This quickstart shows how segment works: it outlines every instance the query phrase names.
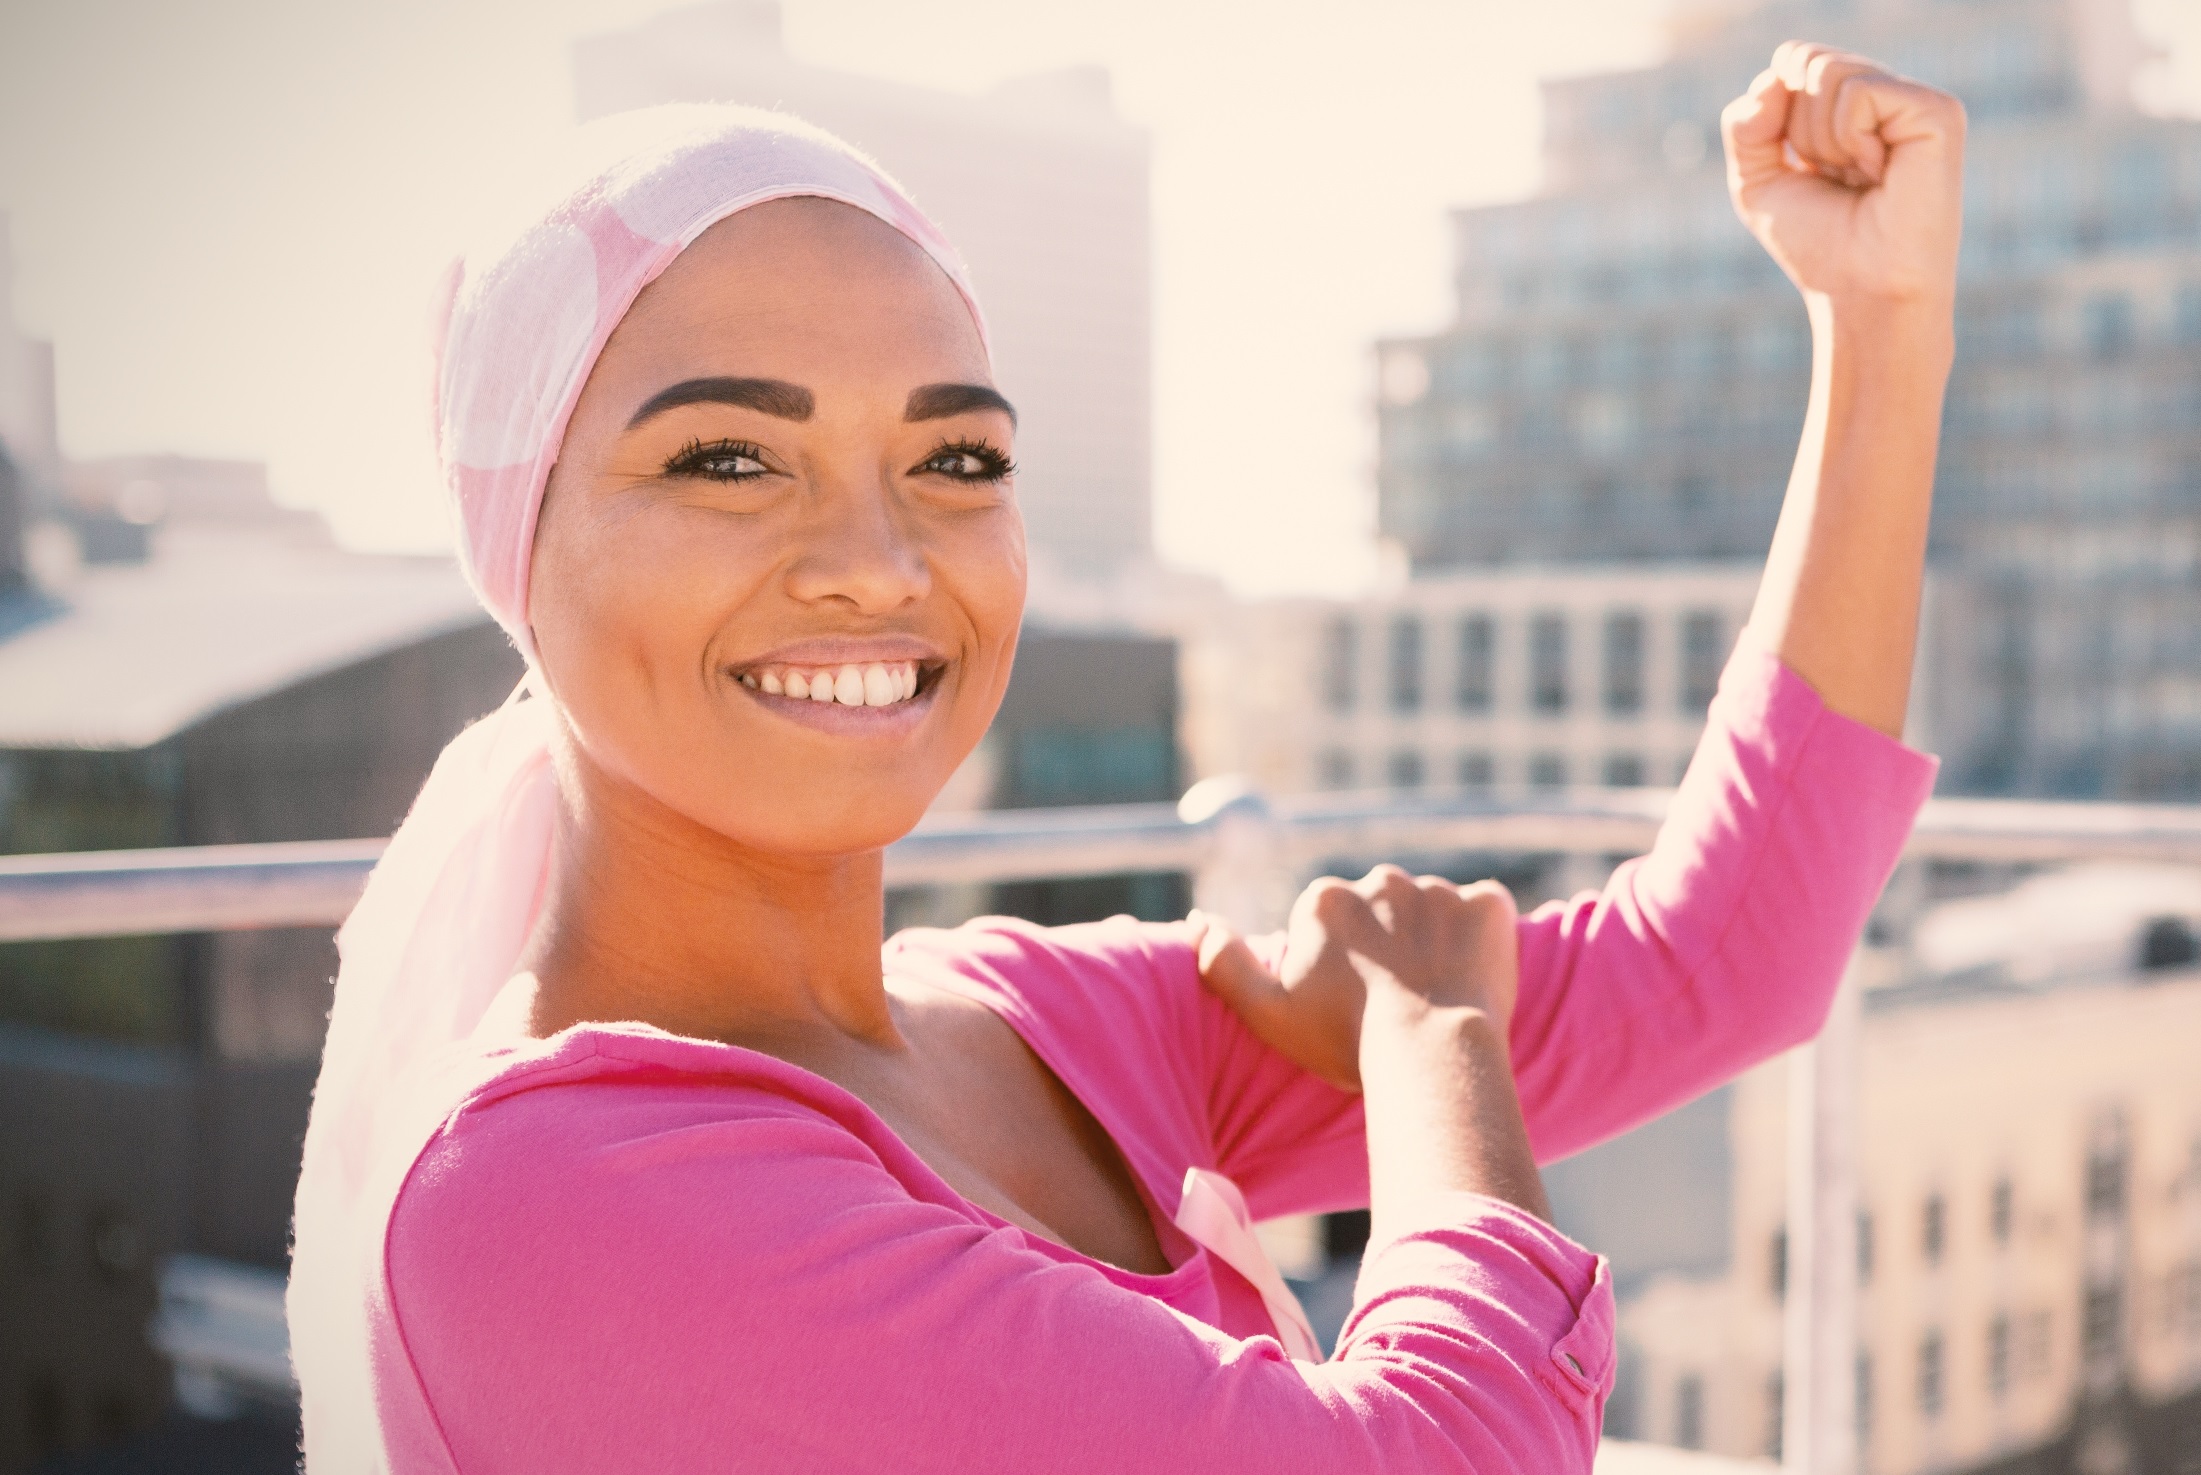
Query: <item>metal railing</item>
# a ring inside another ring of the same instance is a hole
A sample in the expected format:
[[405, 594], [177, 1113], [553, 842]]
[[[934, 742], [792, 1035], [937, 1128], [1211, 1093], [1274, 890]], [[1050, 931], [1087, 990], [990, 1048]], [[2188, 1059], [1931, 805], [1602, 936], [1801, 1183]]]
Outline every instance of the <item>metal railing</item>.
[[[1249, 931], [1278, 925], [1297, 888], [1318, 865], [1466, 853], [1607, 856], [1639, 852], [1649, 846], [1672, 796], [1655, 790], [1589, 790], [1530, 796], [1364, 794], [1269, 800], [1239, 781], [1215, 778], [1195, 786], [1179, 804], [999, 812], [928, 822], [886, 851], [886, 880], [891, 887], [1011, 881], [1159, 871], [1190, 872], [1197, 904]], [[0, 941], [337, 924], [357, 898], [383, 845], [380, 840], [0, 857]], [[1852, 1469], [1858, 1003], [1854, 978], [1839, 993], [1827, 1030], [1802, 1052], [1791, 1082], [1788, 1218], [1792, 1265], [1785, 1352], [1785, 1464], [1813, 1475]], [[1909, 857], [1994, 863], [2129, 859], [2201, 864], [2201, 807], [1945, 799], [1927, 805], [1908, 844]], [[203, 1398], [265, 1394], [281, 1335], [279, 1299], [179, 1257], [164, 1284], [164, 1335]]]

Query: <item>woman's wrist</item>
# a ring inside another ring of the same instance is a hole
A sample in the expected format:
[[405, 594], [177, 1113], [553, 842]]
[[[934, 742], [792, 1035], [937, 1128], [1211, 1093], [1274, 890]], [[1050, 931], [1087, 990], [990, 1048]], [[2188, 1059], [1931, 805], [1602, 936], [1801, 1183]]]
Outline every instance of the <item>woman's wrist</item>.
[[1834, 294], [1807, 291], [1803, 294], [1817, 352], [1836, 361], [1883, 364], [1899, 360], [1944, 378], [1954, 360], [1954, 286], [1911, 294], [1850, 293]]

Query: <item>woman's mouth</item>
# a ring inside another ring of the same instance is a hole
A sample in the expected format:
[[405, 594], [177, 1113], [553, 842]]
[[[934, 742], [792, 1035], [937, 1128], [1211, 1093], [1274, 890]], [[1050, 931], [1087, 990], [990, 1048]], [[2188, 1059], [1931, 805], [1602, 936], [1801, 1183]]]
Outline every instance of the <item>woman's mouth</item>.
[[924, 680], [920, 662], [902, 661], [810, 666], [778, 664], [749, 668], [738, 675], [742, 685], [766, 695], [816, 704], [850, 707], [886, 707], [908, 702], [918, 695]]

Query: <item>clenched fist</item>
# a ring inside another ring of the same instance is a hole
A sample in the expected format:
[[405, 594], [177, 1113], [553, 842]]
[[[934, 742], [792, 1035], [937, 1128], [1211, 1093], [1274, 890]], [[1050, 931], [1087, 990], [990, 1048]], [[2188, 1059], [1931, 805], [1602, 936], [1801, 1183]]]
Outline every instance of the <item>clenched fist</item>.
[[1890, 73], [1864, 57], [1813, 44], [1789, 41], [1777, 50], [1769, 67], [1721, 114], [1730, 194], [1743, 221], [1802, 292], [1830, 298], [1939, 301], [1953, 294], [1961, 223], [1964, 108], [1953, 96]]
[[1516, 914], [1510, 892], [1494, 881], [1462, 886], [1436, 876], [1414, 876], [1396, 865], [1381, 865], [1355, 883], [1327, 877], [1310, 884], [1294, 904], [1277, 973], [1267, 971], [1242, 939], [1217, 920], [1196, 912], [1201, 976], [1205, 985], [1237, 1011], [1254, 1034], [1303, 1068], [1344, 1090], [1360, 1090], [1361, 1030], [1372, 1013], [1403, 1023], [1438, 1010], [1474, 1010], [1488, 1016], [1501, 1042], [1510, 1019], [1517, 985]]

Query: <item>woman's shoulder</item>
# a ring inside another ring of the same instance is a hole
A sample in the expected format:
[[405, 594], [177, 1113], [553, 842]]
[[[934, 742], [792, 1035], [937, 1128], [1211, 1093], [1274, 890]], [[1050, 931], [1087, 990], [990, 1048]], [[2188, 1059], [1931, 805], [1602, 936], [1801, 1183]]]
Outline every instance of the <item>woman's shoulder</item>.
[[886, 955], [889, 974], [979, 998], [1012, 1019], [1025, 1033], [1073, 1030], [1087, 1040], [1119, 1033], [1176, 1035], [1199, 1027], [1203, 990], [1199, 984], [1192, 930], [1183, 922], [1155, 923], [1124, 916], [1065, 926], [1043, 926], [1012, 917], [986, 916], [953, 928], [910, 928], [889, 939]]
[[[864, 1113], [854, 1099], [820, 1078], [753, 1050], [677, 1036], [641, 1024], [588, 1024], [549, 1037], [484, 1046], [448, 1062], [443, 1094], [450, 1102], [402, 1182], [391, 1215], [391, 1237], [463, 1242], [472, 1222], [575, 1207], [585, 1195], [632, 1193], [645, 1178], [683, 1175], [691, 1169], [750, 1175], [847, 1155], [877, 1162]], [[656, 1174], [635, 1172], [647, 1162]]]

